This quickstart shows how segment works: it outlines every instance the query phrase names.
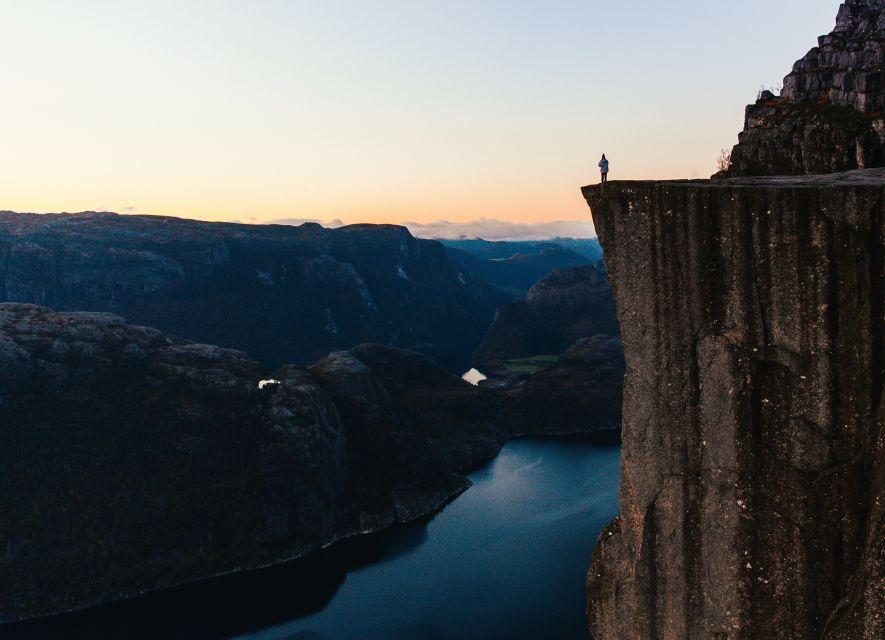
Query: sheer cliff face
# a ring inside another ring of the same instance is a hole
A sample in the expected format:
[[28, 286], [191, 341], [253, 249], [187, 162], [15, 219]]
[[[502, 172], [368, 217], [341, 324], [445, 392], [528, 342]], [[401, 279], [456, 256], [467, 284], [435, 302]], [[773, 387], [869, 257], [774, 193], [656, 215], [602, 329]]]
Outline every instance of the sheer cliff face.
[[0, 622], [65, 611], [244, 568], [257, 567], [298, 556], [343, 537], [375, 530], [430, 513], [470, 484], [462, 474], [496, 454], [512, 421], [490, 393], [459, 380], [417, 353], [370, 345], [332, 354], [309, 369], [288, 365], [273, 372], [274, 383], [261, 385], [261, 367], [242, 352], [184, 341], [149, 328], [128, 325], [112, 314], [58, 313], [31, 305], [0, 303]]
[[313, 224], [298, 226], [223, 224], [154, 216], [126, 216], [104, 213], [34, 215], [0, 212], [0, 301], [35, 303], [63, 311], [99, 311], [120, 314], [131, 322], [148, 325], [193, 340], [247, 351], [266, 367], [315, 362], [331, 351], [369, 342], [418, 349], [459, 373], [467, 367], [469, 356], [492, 320], [499, 296], [487, 286], [453, 266], [439, 242], [415, 239], [405, 228], [391, 225], [354, 225], [332, 230]]
[[618, 309], [628, 369], [625, 379], [621, 514], [601, 535], [588, 578], [588, 618], [594, 639], [734, 639], [885, 638], [885, 548], [883, 419], [883, 268], [885, 172], [875, 170], [823, 177], [657, 183], [619, 182], [584, 189], [604, 249]]
[[796, 63], [784, 82], [782, 97], [767, 93], [746, 109], [745, 128], [732, 152], [733, 167], [727, 172], [730, 176], [825, 173], [885, 165], [885, 121], [882, 117], [885, 106], [885, 3], [880, 0], [850, 0], [840, 6], [835, 29], [829, 35], [819, 37], [818, 45]]

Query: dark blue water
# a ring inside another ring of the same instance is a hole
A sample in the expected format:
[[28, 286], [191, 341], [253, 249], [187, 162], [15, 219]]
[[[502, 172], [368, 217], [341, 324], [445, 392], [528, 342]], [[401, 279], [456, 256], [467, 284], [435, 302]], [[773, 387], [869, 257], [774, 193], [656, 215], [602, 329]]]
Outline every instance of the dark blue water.
[[259, 640], [290, 638], [357, 639], [586, 638], [584, 579], [598, 532], [616, 515], [620, 450], [577, 440], [530, 439], [510, 442], [493, 462], [471, 476], [474, 486], [423, 527], [420, 541], [416, 545], [414, 528], [405, 528], [391, 533], [386, 542], [391, 554], [387, 558], [350, 572], [331, 602], [319, 613], [241, 637]]
[[0, 636], [12, 638], [227, 638], [315, 640], [404, 640], [560, 638], [586, 639], [584, 581], [598, 532], [616, 514], [620, 448], [571, 439], [527, 439], [510, 442], [492, 463], [470, 476], [475, 485], [435, 516], [425, 521], [338, 544], [306, 559], [264, 570], [217, 579], [45, 621], [3, 627]]

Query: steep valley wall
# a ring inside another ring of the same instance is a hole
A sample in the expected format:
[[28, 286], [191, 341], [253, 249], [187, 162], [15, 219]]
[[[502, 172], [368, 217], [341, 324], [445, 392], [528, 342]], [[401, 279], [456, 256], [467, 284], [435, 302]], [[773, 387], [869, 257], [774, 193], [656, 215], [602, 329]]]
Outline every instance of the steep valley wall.
[[885, 638], [885, 521], [883, 417], [883, 278], [885, 173], [878, 169], [827, 176], [672, 182], [619, 182], [584, 188], [604, 250], [618, 309], [626, 355], [621, 495], [621, 515], [602, 533], [588, 578], [588, 620], [595, 640]]

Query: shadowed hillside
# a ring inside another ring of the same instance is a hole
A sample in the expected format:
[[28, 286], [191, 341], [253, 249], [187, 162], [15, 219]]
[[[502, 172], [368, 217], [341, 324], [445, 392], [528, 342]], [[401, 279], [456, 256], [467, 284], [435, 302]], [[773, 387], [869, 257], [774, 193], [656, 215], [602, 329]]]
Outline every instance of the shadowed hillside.
[[152, 216], [123, 216], [105, 213], [35, 215], [0, 212], [0, 301], [31, 302], [63, 310], [110, 311], [139, 324], [146, 324], [189, 339], [248, 351], [266, 366], [315, 361], [331, 351], [369, 342], [415, 349], [460, 373], [490, 322], [500, 294], [450, 262], [439, 242], [415, 239], [405, 228], [391, 225], [355, 225], [332, 230], [313, 224], [292, 226], [223, 224]]
[[520, 241], [499, 241], [493, 242], [477, 239], [473, 240], [442, 240], [450, 259], [462, 269], [493, 285], [512, 298], [521, 298], [536, 282], [556, 269], [582, 265], [601, 260], [602, 254], [597, 240], [580, 240], [566, 239], [544, 242]]

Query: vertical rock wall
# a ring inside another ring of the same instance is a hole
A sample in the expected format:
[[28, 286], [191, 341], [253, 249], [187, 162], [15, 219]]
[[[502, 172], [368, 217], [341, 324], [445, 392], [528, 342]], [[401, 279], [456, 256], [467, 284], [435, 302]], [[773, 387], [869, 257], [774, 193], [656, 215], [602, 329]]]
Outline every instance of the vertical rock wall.
[[594, 639], [735, 639], [885, 638], [883, 475], [883, 202], [885, 178], [875, 170], [828, 177], [661, 183], [616, 182], [584, 189], [604, 250], [614, 289], [627, 360], [624, 403], [621, 515], [602, 533], [588, 578], [588, 618]]

